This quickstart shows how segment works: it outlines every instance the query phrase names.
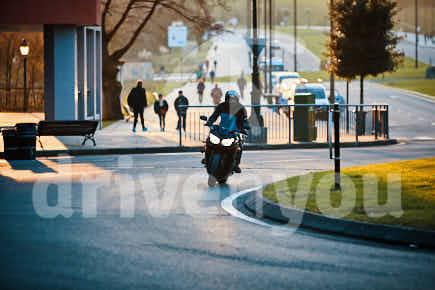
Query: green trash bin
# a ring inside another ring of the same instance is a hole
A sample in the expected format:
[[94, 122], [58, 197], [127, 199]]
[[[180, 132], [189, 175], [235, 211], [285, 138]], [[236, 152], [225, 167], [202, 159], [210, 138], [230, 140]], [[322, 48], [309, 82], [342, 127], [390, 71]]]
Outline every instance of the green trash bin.
[[[294, 141], [301, 142], [312, 142], [317, 139], [317, 128], [315, 125], [315, 112], [313, 106], [296, 106], [294, 110], [294, 131]], [[315, 96], [310, 93], [300, 93], [295, 95], [295, 104], [315, 104]]]

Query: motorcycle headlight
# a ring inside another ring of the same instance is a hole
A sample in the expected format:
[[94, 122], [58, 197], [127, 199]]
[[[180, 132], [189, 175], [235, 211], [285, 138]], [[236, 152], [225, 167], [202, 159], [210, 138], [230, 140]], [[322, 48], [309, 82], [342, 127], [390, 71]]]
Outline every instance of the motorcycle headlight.
[[212, 134], [210, 134], [209, 139], [210, 137], [210, 141], [211, 143], [216, 145], [220, 143], [220, 138]]
[[223, 139], [222, 141], [222, 145], [228, 147], [232, 145], [235, 140], [234, 138], [231, 138], [227, 139]]

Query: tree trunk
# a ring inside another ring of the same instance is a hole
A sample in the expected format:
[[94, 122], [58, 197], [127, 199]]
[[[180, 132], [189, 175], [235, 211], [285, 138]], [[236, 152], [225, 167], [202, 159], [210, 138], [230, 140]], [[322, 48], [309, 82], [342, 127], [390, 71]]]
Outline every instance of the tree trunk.
[[364, 102], [364, 77], [365, 76], [361, 75], [360, 80], [360, 104], [363, 104]]
[[115, 61], [107, 54], [103, 53], [103, 112], [103, 120], [119, 120], [123, 118], [121, 107], [120, 96], [122, 89], [122, 85], [117, 79], [118, 68], [119, 62]]

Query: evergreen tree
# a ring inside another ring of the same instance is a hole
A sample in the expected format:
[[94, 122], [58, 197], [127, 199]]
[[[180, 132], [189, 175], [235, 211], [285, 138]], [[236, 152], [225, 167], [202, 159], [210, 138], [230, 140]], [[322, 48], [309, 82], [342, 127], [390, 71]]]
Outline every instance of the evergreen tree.
[[360, 103], [364, 103], [364, 95], [363, 82], [365, 77], [369, 75], [376, 76], [381, 73], [394, 71], [402, 61], [403, 53], [396, 50], [396, 45], [401, 38], [395, 36], [392, 30], [395, 24], [394, 17], [398, 12], [397, 1], [389, 0], [336, 0], [330, 11], [330, 15], [335, 26], [335, 32], [332, 36], [329, 44], [331, 61], [330, 70], [340, 77], [344, 78], [349, 81], [359, 76], [361, 84]]

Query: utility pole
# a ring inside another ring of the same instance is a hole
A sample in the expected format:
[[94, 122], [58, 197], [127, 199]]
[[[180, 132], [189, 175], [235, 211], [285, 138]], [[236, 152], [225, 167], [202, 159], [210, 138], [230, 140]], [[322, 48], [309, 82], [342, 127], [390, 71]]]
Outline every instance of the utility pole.
[[[273, 39], [272, 30], [273, 21], [272, 14], [273, 5], [272, 0], [269, 0], [269, 49], [269, 71], [268, 69], [269, 76], [268, 81], [269, 79], [269, 93], [272, 93], [272, 42]], [[284, 57], [283, 60], [284, 62]]]
[[419, 34], [418, 19], [418, 0], [415, 0], [415, 65], [417, 69], [418, 67], [418, 43], [419, 39], [418, 32]]
[[297, 39], [297, 0], [294, 0], [294, 71], [297, 72], [297, 43], [296, 45]]
[[[329, 98], [330, 104], [334, 104], [335, 102], [335, 79], [333, 71], [331, 69], [330, 76], [330, 94]], [[330, 15], [330, 40], [332, 44], [334, 37], [334, 36], [335, 30], [333, 18]], [[330, 0], [330, 12], [332, 11], [334, 3], [334, 0]], [[329, 61], [331, 66], [333, 65], [332, 62], [332, 51], [330, 51], [331, 56]]]
[[[253, 0], [253, 23], [252, 21], [253, 27], [253, 65], [252, 80], [252, 84], [251, 103], [254, 105], [260, 105], [260, 81], [259, 76], [258, 59], [259, 55], [258, 34], [257, 10], [257, 0]], [[262, 118], [260, 114], [260, 107], [254, 107], [253, 110], [254, 114], [250, 114], [255, 116], [254, 122], [258, 123], [258, 126], [263, 127]]]
[[[268, 71], [269, 65], [267, 64], [268, 58], [268, 54], [267, 56], [268, 50], [267, 45], [263, 48], [265, 49], [264, 54], [264, 92], [266, 93], [268, 90], [268, 81], [267, 77], [268, 75]], [[268, 0], [264, 0], [263, 4], [264, 14], [264, 38], [267, 39], [267, 4]], [[269, 46], [269, 50], [271, 49]]]

